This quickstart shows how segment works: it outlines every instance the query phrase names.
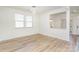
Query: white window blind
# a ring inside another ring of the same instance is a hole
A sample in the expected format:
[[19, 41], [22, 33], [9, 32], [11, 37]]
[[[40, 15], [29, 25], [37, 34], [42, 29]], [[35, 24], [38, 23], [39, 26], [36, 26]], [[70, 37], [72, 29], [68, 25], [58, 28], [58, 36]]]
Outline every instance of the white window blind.
[[15, 15], [16, 27], [24, 27], [24, 15], [20, 14], [15, 14]]
[[32, 16], [26, 16], [25, 19], [25, 27], [32, 27]]
[[32, 16], [27, 16], [20, 14], [15, 14], [15, 20], [17, 29], [19, 27], [32, 27]]

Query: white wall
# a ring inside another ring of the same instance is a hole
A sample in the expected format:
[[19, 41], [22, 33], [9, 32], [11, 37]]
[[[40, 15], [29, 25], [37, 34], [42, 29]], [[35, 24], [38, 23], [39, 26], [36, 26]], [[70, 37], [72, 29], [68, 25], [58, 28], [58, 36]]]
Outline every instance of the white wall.
[[[14, 15], [15, 13], [19, 13], [27, 15], [32, 15], [32, 13], [28, 12], [29, 11], [24, 12], [21, 10], [13, 9], [5, 7], [0, 7], [0, 41], [3, 40], [9, 39], [17, 37], [25, 36], [33, 34], [39, 33], [54, 37], [65, 40], [69, 41], [69, 10], [64, 8], [60, 9], [53, 10], [51, 11], [46, 12], [48, 13], [43, 13], [39, 15], [40, 14], [33, 14], [33, 27], [31, 28], [16, 28], [15, 25], [15, 20]], [[66, 23], [67, 27], [66, 29], [51, 29], [49, 26], [49, 14], [54, 13], [52, 14], [62, 12], [63, 11], [66, 11], [67, 13], [67, 18], [66, 16], [67, 20], [66, 19], [67, 25]]]
[[[58, 9], [50, 11], [46, 13], [42, 13], [40, 16], [40, 33], [50, 36], [54, 37], [65, 40], [69, 41], [69, 20], [70, 22], [69, 17], [69, 8], [60, 8], [62, 9]], [[66, 16], [67, 14], [66, 19], [66, 23], [67, 21], [66, 28], [67, 29], [56, 29], [52, 28], [52, 30], [49, 26], [49, 15], [51, 14], [60, 13], [58, 12], [63, 12], [66, 11], [67, 12]]]
[[[27, 15], [32, 15], [32, 13], [28, 12], [29, 11], [24, 12], [21, 10], [13, 9], [5, 7], [0, 7], [0, 41], [3, 40], [9, 39], [17, 37], [29, 35], [33, 34], [38, 33], [38, 24], [37, 26], [38, 22], [37, 17], [35, 20], [35, 17], [33, 19], [33, 27], [31, 28], [16, 28], [15, 25], [15, 19], [14, 15], [15, 13], [19, 13]], [[33, 16], [37, 16], [38, 15], [33, 15]]]

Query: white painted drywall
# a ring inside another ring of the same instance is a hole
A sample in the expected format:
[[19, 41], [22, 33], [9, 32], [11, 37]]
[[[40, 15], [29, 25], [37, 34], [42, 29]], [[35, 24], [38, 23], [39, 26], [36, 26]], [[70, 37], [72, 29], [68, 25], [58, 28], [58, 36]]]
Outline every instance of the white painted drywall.
[[[70, 22], [69, 17], [69, 13], [70, 11], [68, 7], [67, 8], [63, 8], [50, 11], [46, 13], [42, 13], [40, 16], [40, 33], [42, 33], [42, 34], [54, 37], [65, 40], [69, 41], [69, 20]], [[52, 28], [52, 30], [49, 25], [49, 15], [51, 14], [60, 13], [58, 12], [63, 12], [66, 11], [66, 29], [56, 29]]]
[[13, 9], [5, 7], [0, 7], [0, 41], [13, 38], [23, 36], [34, 34], [38, 33], [38, 26], [37, 15], [32, 15], [35, 16], [37, 17], [35, 18], [34, 16], [33, 21], [33, 27], [31, 28], [16, 28], [15, 25], [15, 19], [14, 14], [16, 13], [20, 13], [26, 15], [31, 15], [33, 14], [29, 12], [28, 11], [24, 12], [21, 10]]
[[[37, 14], [33, 14], [33, 26], [32, 28], [16, 28], [15, 25], [15, 20], [14, 15], [15, 13], [19, 13], [27, 15], [32, 15], [32, 13], [31, 13], [28, 11], [24, 12], [21, 10], [13, 9], [5, 7], [0, 7], [0, 41], [9, 39], [17, 37], [25, 36], [33, 34], [39, 33], [54, 37], [65, 40], [69, 41], [69, 10], [64, 9], [66, 8], [58, 9], [54, 10], [46, 12], [47, 13]], [[58, 13], [63, 11], [66, 11], [67, 13], [67, 18], [66, 16], [67, 20], [66, 19], [67, 23], [66, 26], [67, 24], [67, 28], [65, 29], [51, 29], [49, 26], [49, 14], [54, 13]]]

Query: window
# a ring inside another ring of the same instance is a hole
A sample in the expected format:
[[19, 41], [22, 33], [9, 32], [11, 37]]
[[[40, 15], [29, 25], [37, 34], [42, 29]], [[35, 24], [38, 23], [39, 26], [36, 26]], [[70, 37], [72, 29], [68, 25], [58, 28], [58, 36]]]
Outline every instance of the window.
[[24, 27], [24, 15], [19, 14], [15, 14], [16, 26], [17, 27]]
[[19, 27], [32, 27], [32, 16], [27, 16], [20, 14], [15, 14], [16, 27], [18, 28]]
[[32, 16], [26, 16], [25, 19], [25, 23], [26, 21], [25, 26], [26, 27], [32, 27]]

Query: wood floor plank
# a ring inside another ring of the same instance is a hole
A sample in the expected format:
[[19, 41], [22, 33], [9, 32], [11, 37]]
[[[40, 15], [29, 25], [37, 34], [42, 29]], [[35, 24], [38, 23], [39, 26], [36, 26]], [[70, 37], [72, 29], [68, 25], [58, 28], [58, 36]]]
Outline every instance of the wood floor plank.
[[65, 52], [70, 51], [70, 48], [68, 42], [60, 39], [50, 37], [45, 35], [39, 34], [34, 34], [36, 35], [27, 36], [18, 38], [14, 38], [14, 39], [1, 42], [0, 43], [0, 52]]

